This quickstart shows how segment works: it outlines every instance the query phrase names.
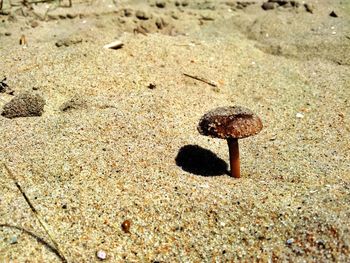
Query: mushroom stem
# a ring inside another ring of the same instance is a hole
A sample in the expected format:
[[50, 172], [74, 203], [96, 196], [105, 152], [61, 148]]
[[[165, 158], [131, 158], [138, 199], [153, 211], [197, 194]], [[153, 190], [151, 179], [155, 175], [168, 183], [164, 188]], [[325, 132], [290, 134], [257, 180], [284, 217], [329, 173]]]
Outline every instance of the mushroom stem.
[[227, 139], [229, 150], [230, 166], [231, 172], [231, 176], [236, 178], [240, 178], [240, 167], [239, 154], [239, 150], [238, 139], [234, 138], [230, 138], [228, 139]]

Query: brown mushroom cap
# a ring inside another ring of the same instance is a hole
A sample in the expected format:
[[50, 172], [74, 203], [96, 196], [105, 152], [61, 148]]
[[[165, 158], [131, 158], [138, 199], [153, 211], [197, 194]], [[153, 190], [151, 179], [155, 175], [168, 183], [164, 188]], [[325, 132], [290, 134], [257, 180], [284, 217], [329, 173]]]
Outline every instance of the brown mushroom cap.
[[243, 138], [251, 136], [256, 134], [260, 132], [263, 127], [262, 123], [259, 117], [250, 110], [246, 108], [238, 106], [233, 106], [229, 107], [220, 107], [210, 111], [203, 116], [200, 120], [197, 128], [200, 134], [213, 137], [225, 139], [234, 138]]

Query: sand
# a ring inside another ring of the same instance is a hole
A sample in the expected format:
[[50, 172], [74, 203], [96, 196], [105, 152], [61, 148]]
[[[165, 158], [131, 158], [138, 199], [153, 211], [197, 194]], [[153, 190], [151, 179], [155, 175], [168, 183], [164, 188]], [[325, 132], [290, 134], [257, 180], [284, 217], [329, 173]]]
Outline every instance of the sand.
[[[291, 3], [268, 10], [261, 9], [262, 1], [166, 1], [73, 1], [73, 7], [55, 7], [55, 2], [12, 7], [4, 0], [0, 26], [0, 77], [7, 86], [0, 94], [0, 110], [17, 95], [27, 91], [39, 95], [46, 101], [42, 116], [14, 118], [0, 117], [0, 262], [11, 262], [156, 262], [345, 262], [350, 261], [350, 80], [350, 2], [328, 0], [306, 1], [312, 8], [312, 14], [302, 3], [297, 7]], [[240, 140], [242, 178], [236, 180], [228, 175], [228, 150], [226, 141], [202, 136], [197, 132], [197, 124], [202, 115], [214, 107], [240, 105], [248, 108], [261, 117], [264, 129], [255, 136]], [[32, 211], [4, 164], [10, 169], [36, 212]], [[107, 43], [120, 40], [124, 46], [116, 50], [103, 48]], [[204, 78], [215, 86], [187, 77], [184, 73]], [[127, 219], [130, 223], [129, 233], [122, 225]], [[24, 34], [26, 45], [18, 44]]]

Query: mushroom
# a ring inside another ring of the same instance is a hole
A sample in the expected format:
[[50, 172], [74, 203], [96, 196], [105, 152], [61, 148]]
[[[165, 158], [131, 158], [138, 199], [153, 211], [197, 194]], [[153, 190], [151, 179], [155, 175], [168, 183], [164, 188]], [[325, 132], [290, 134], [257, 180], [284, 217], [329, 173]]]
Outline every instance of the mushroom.
[[259, 117], [250, 110], [246, 108], [238, 106], [232, 106], [230, 107], [220, 107], [212, 110], [205, 114], [200, 120], [197, 128], [200, 134], [217, 138], [226, 139], [228, 144], [229, 150], [230, 165], [231, 171], [231, 177], [240, 178], [240, 171], [239, 150], [238, 139], [245, 138], [259, 133], [263, 127], [262, 123]]

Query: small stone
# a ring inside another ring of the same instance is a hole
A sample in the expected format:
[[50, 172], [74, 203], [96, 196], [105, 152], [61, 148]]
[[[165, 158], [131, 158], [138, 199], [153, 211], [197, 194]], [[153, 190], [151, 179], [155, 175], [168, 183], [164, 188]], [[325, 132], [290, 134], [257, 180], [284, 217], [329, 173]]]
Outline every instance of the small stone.
[[96, 255], [98, 259], [103, 260], [105, 260], [107, 257], [107, 253], [104, 251], [102, 250], [98, 250], [100, 251], [97, 251]]
[[171, 17], [176, 20], [180, 19], [179, 18], [179, 15], [175, 12], [172, 12]]
[[123, 43], [121, 41], [117, 40], [115, 41], [114, 41], [108, 44], [104, 45], [104, 48], [109, 49], [118, 49], [122, 47], [123, 45]]
[[286, 244], [290, 245], [294, 242], [294, 238], [291, 238], [287, 240], [286, 243]]
[[135, 15], [138, 19], [143, 20], [148, 20], [150, 17], [150, 15], [144, 11], [140, 10], [138, 10]]
[[121, 225], [122, 229], [125, 233], [130, 233], [131, 221], [129, 220], [125, 220]]
[[240, 227], [240, 231], [243, 232], [247, 231], [246, 230], [246, 228], [242, 227]]
[[263, 10], [271, 10], [275, 8], [276, 6], [276, 4], [272, 2], [267, 2], [263, 3], [261, 7], [262, 7]]
[[76, 18], [77, 16], [77, 14], [68, 13], [67, 16], [67, 18], [72, 19]]
[[166, 5], [165, 1], [159, 0], [157, 1], [156, 2], [156, 7], [160, 8], [164, 8]]
[[189, 5], [189, 2], [187, 0], [183, 0], [185, 1], [182, 1], [181, 5], [184, 7]]
[[18, 239], [17, 236], [13, 236], [10, 240], [9, 242], [12, 246], [12, 244], [17, 244], [18, 243]]
[[296, 118], [304, 118], [304, 115], [303, 114], [298, 112], [296, 115]]
[[18, 95], [11, 100], [11, 101], [4, 105], [2, 116], [12, 119], [12, 118], [23, 117], [28, 117], [41, 116], [44, 110], [45, 101], [44, 100], [40, 95], [34, 94], [32, 94], [27, 92]]
[[34, 28], [38, 27], [39, 25], [38, 21], [35, 20], [31, 22], [31, 27]]
[[334, 12], [336, 11], [333, 11], [328, 15], [335, 18], [339, 16]]

